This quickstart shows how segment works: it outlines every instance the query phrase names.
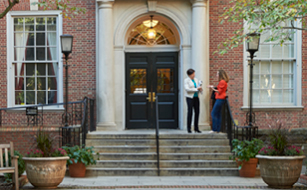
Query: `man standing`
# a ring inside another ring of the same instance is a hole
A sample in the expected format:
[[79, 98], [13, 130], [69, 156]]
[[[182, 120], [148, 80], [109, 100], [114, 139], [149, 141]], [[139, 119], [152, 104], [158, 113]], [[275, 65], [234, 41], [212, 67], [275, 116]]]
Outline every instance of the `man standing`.
[[187, 103], [188, 108], [187, 123], [187, 127], [188, 133], [191, 133], [191, 126], [193, 111], [193, 107], [194, 109], [195, 114], [194, 121], [194, 129], [195, 133], [201, 133], [201, 132], [198, 127], [199, 113], [199, 92], [202, 92], [202, 88], [199, 84], [199, 82], [195, 77], [195, 70], [191, 69], [190, 68], [187, 72], [188, 78], [187, 77], [184, 81], [184, 87], [186, 92], [185, 95]]

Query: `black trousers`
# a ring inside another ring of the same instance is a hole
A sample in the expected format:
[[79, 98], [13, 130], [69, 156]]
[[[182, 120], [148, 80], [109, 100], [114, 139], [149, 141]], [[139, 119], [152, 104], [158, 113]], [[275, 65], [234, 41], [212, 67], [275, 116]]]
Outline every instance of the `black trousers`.
[[192, 98], [194, 99], [190, 98], [186, 98], [188, 108], [187, 123], [187, 130], [190, 131], [191, 131], [191, 124], [192, 120], [193, 110], [193, 108], [195, 113], [194, 120], [194, 130], [197, 131], [199, 130], [198, 126], [199, 116], [199, 98], [197, 97]]

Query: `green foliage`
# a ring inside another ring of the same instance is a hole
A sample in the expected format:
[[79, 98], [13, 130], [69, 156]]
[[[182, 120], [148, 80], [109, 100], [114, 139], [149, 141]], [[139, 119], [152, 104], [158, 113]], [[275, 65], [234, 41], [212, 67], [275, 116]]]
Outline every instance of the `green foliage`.
[[214, 53], [224, 54], [242, 44], [247, 38], [246, 34], [255, 32], [266, 36], [265, 42], [274, 42], [281, 45], [293, 39], [293, 34], [298, 30], [307, 30], [306, 24], [307, 10], [307, 0], [235, 0], [231, 0], [224, 9], [224, 13], [220, 17], [219, 23], [222, 24], [226, 21], [241, 27], [234, 31], [232, 35], [219, 45], [218, 50]]
[[31, 4], [34, 5], [38, 5], [38, 7], [43, 9], [44, 10], [62, 10], [62, 14], [64, 18], [68, 18], [70, 21], [71, 17], [75, 17], [75, 15], [82, 14], [86, 13], [86, 9], [84, 8], [74, 6], [70, 6], [71, 2], [70, 0], [43, 0], [45, 1], [35, 2]]
[[70, 165], [74, 163], [79, 163], [77, 162], [83, 163], [86, 165], [84, 166], [92, 165], [96, 164], [96, 159], [95, 161], [93, 147], [88, 147], [82, 148], [78, 146], [70, 147], [64, 146], [63, 148], [67, 153], [67, 154], [70, 158], [71, 159], [67, 161], [68, 165]]
[[[20, 176], [24, 173], [25, 169], [25, 163], [23, 159], [22, 160], [23, 156], [23, 155], [17, 151], [14, 151], [14, 156], [18, 156], [19, 157], [18, 160], [18, 175]], [[4, 174], [6, 181], [7, 182], [11, 182], [13, 177], [13, 175], [11, 174]], [[9, 162], [9, 166], [12, 166], [11, 159], [11, 155], [9, 151], [8, 156]], [[3, 161], [5, 157], [5, 154], [3, 154]], [[4, 161], [4, 165], [6, 168], [6, 164]]]
[[[234, 139], [232, 142], [233, 150], [231, 151], [235, 154], [231, 157], [233, 160], [238, 159], [236, 160], [242, 163], [247, 161], [249, 161], [250, 158], [255, 158], [259, 151], [263, 146], [263, 141], [262, 141], [259, 139], [254, 139], [251, 141], [246, 141], [248, 140], [243, 141], [237, 140], [239, 139]], [[242, 166], [242, 164], [239, 167], [240, 170]]]

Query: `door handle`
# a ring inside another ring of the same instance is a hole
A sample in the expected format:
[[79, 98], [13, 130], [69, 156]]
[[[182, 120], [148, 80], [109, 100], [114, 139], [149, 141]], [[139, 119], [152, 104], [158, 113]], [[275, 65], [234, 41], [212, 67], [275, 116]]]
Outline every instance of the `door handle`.
[[152, 102], [152, 93], [150, 91], [148, 94], [148, 97], [146, 99], [149, 101], [147, 102]]
[[155, 102], [156, 101], [156, 97], [155, 92], [152, 92], [152, 102]]

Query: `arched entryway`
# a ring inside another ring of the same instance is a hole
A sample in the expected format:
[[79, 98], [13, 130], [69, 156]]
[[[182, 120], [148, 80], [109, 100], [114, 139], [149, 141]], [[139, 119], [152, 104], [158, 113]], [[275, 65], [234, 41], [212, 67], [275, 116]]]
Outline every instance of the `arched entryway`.
[[144, 15], [134, 21], [127, 31], [126, 38], [125, 68], [126, 90], [125, 103], [126, 129], [135, 129], [154, 128], [156, 121], [156, 113], [155, 100], [150, 97], [159, 96], [159, 101], [158, 105], [159, 109], [159, 116], [160, 128], [173, 129], [178, 129], [178, 105], [179, 87], [178, 83], [179, 49], [180, 39], [179, 34], [175, 26], [166, 18], [160, 15]]

